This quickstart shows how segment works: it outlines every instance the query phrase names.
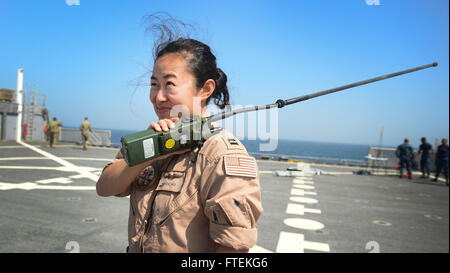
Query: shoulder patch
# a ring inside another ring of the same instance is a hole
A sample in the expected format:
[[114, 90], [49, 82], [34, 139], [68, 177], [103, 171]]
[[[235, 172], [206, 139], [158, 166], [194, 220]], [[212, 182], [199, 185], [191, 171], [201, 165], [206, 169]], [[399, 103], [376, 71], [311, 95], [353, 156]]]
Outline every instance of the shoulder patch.
[[257, 168], [255, 159], [253, 157], [242, 155], [225, 155], [224, 157], [225, 171], [227, 175], [236, 176], [253, 177], [257, 177]]
[[226, 145], [229, 151], [230, 150], [245, 150], [245, 148], [242, 144], [236, 137], [230, 136], [222, 136], [222, 139]]

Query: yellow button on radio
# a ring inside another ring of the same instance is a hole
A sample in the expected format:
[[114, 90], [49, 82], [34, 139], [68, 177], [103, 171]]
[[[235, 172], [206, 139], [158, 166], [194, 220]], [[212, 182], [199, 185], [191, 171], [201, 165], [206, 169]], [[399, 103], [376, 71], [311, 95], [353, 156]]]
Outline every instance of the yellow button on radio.
[[175, 144], [175, 140], [173, 139], [168, 139], [165, 144], [165, 146], [168, 150], [169, 149], [173, 148]]

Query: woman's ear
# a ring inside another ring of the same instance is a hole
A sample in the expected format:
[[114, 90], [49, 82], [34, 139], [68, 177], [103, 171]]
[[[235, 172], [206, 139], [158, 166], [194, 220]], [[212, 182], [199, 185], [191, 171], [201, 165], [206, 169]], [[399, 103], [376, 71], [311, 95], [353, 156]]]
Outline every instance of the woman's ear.
[[200, 91], [200, 96], [202, 101], [206, 101], [213, 93], [215, 89], [215, 85], [216, 85], [214, 80], [210, 79], [208, 79], [205, 83]]

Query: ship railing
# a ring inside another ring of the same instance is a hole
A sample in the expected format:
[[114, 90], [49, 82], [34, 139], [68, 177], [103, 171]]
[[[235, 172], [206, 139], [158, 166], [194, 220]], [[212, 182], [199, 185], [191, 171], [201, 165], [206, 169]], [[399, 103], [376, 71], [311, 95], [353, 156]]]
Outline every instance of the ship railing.
[[364, 166], [368, 164], [363, 160], [350, 159], [344, 158], [322, 157], [309, 156], [297, 155], [275, 154], [271, 153], [266, 153], [250, 152], [248, 153], [260, 159], [268, 159], [282, 161], [287, 161], [294, 162], [301, 161], [317, 163], [331, 164], [344, 165]]

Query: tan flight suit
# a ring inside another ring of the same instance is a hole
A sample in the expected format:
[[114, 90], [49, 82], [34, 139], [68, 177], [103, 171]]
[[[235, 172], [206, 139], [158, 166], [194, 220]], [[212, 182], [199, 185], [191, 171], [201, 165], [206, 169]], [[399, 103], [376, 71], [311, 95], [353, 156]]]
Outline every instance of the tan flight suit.
[[91, 131], [92, 133], [92, 128], [90, 123], [88, 122], [90, 121], [85, 120], [80, 126], [81, 136], [82, 134], [83, 148], [85, 150], [87, 150], [89, 142], [90, 134]]
[[49, 122], [48, 126], [48, 130], [50, 130], [50, 146], [54, 148], [55, 148], [56, 143], [59, 138], [60, 130], [61, 125], [62, 127], [62, 123], [52, 120], [54, 121]]
[[[249, 156], [245, 148], [236, 137], [223, 129], [217, 134], [208, 139], [203, 146], [181, 155], [176, 155], [164, 160], [155, 162], [144, 170], [125, 192], [116, 196], [125, 196], [130, 195], [130, 208], [128, 230], [129, 243], [128, 252], [215, 252], [217, 244], [239, 250], [247, 250], [255, 245], [257, 241], [257, 221], [263, 211], [260, 192], [259, 175], [255, 159]], [[115, 159], [123, 158], [120, 151]]]

